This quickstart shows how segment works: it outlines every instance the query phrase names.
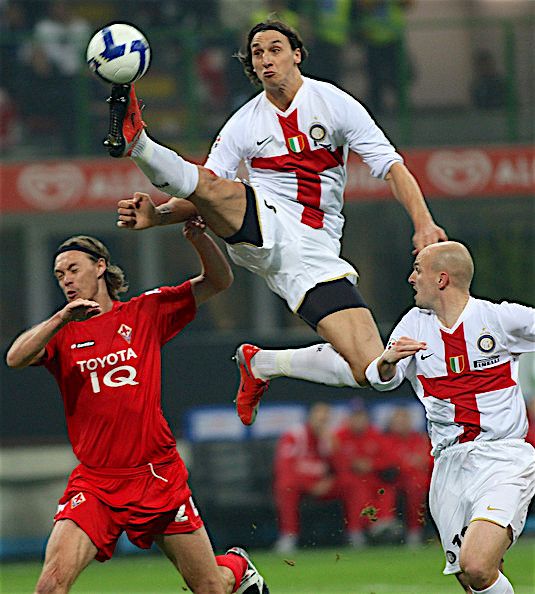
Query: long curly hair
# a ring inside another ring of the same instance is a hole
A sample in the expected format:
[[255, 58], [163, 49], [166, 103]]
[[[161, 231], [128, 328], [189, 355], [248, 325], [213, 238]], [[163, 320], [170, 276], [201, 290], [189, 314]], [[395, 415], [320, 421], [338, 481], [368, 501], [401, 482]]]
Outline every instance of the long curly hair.
[[234, 55], [241, 63], [245, 73], [249, 80], [257, 87], [262, 86], [261, 82], [254, 71], [252, 63], [252, 58], [251, 43], [254, 36], [261, 31], [274, 30], [279, 32], [286, 36], [289, 41], [292, 50], [300, 49], [301, 55], [301, 62], [299, 68], [308, 56], [308, 51], [305, 47], [299, 33], [294, 29], [280, 20], [274, 19], [269, 19], [259, 23], [252, 27], [247, 36], [246, 48], [241, 50]]
[[93, 237], [84, 235], [71, 236], [58, 247], [58, 251], [69, 246], [80, 246], [92, 251], [88, 255], [95, 263], [100, 257], [105, 260], [107, 267], [104, 276], [108, 292], [110, 296], [113, 300], [119, 300], [119, 295], [128, 290], [128, 283], [122, 269], [118, 266], [111, 263], [111, 257], [108, 248], [99, 240]]

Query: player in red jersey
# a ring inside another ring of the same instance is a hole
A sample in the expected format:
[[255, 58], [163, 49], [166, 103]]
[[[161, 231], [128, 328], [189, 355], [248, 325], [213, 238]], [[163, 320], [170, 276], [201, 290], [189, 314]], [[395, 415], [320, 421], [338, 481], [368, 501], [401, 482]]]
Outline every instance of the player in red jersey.
[[203, 523], [193, 502], [187, 480], [187, 470], [176, 449], [175, 440], [161, 410], [161, 348], [195, 318], [198, 305], [231, 285], [233, 276], [227, 261], [212, 239], [204, 233], [203, 220], [197, 217], [186, 222], [184, 234], [199, 255], [203, 270], [198, 276], [177, 286], [156, 288], [122, 303], [118, 296], [127, 289], [122, 269], [111, 263], [108, 249], [96, 238], [76, 235], [63, 242], [55, 254], [54, 273], [67, 301], [65, 306], [49, 318], [25, 332], [14, 341], [7, 354], [7, 364], [15, 369], [42, 363], [54, 376], [61, 391], [70, 441], [80, 464], [73, 470], [55, 516], [55, 522], [47, 547], [44, 565], [35, 593], [66, 594], [82, 570], [93, 560], [104, 561], [112, 557], [119, 536], [124, 531], [132, 542], [142, 548], [149, 548], [155, 541], [178, 570], [195, 594], [268, 594], [268, 588], [245, 552], [237, 547], [215, 557]]

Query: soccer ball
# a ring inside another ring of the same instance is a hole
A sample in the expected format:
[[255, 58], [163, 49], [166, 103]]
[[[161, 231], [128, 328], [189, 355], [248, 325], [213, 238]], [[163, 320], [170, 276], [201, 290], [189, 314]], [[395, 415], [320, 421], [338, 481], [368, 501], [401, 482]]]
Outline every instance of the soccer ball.
[[149, 44], [143, 33], [131, 25], [124, 23], [112, 23], [98, 31], [91, 39], [87, 48], [86, 57], [89, 69], [106, 82], [120, 84], [132, 83], [142, 77], [146, 72], [150, 64], [151, 52]]

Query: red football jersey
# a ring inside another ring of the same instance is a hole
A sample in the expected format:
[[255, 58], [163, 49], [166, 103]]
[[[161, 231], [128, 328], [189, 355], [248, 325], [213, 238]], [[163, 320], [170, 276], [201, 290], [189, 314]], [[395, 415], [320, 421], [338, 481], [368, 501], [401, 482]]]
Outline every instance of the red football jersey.
[[55, 377], [63, 398], [68, 432], [75, 456], [85, 465], [94, 468], [131, 468], [145, 464], [163, 462], [176, 456], [176, 442], [161, 409], [161, 347], [181, 330], [195, 317], [196, 307], [190, 284], [188, 280], [180, 286], [156, 288], [126, 302], [114, 302], [112, 310], [82, 322], [72, 322], [63, 327], [47, 344], [45, 357], [42, 362]]

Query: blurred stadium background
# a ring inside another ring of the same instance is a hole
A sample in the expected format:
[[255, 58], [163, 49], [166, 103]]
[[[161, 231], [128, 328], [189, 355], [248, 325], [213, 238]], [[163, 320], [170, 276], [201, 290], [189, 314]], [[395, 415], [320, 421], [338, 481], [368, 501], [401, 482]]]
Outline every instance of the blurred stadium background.
[[[369, 49], [359, 16], [362, 0], [328, 3], [317, 0], [71, 0], [65, 3], [40, 0], [0, 0], [0, 251], [0, 338], [4, 353], [15, 334], [50, 315], [63, 301], [51, 273], [51, 258], [58, 243], [71, 234], [88, 233], [102, 238], [131, 281], [130, 296], [159, 284], [174, 283], [197, 272], [197, 263], [175, 228], [154, 229], [139, 234], [116, 230], [115, 201], [149, 185], [131, 163], [107, 159], [101, 143], [107, 129], [106, 86], [89, 75], [82, 54], [93, 31], [113, 20], [127, 20], [146, 32], [154, 55], [149, 73], [136, 85], [147, 106], [146, 117], [152, 136], [200, 162], [229, 114], [254, 93], [232, 54], [243, 44], [243, 33], [273, 10], [299, 28], [312, 55], [303, 73], [323, 77], [330, 72], [335, 82], [365, 102], [419, 180], [436, 219], [452, 237], [468, 244], [476, 260], [475, 294], [498, 300], [506, 299], [534, 304], [535, 198], [534, 124], [535, 120], [534, 54], [535, 2], [528, 0], [412, 0], [403, 15], [396, 54], [396, 75], [379, 100], [365, 66]], [[316, 336], [252, 275], [235, 268], [236, 284], [199, 313], [197, 321], [164, 350], [164, 409], [191, 470], [193, 488], [218, 550], [238, 541], [254, 548], [270, 548], [276, 536], [270, 481], [272, 447], [278, 435], [292, 423], [302, 420], [311, 401], [329, 400], [341, 411], [354, 392], [281, 379], [270, 388], [269, 403], [251, 430], [244, 429], [234, 416], [231, 403], [237, 380], [231, 357], [237, 344], [247, 340], [275, 346], [313, 343]], [[0, 560], [40, 558], [50, 526], [50, 519], [74, 461], [67, 441], [60, 400], [53, 380], [42, 368], [17, 372], [1, 366]], [[361, 288], [385, 336], [413, 299], [406, 281], [412, 263], [410, 223], [382, 183], [372, 179], [356, 158], [349, 163], [344, 254], [361, 272]], [[340, 518], [317, 512], [313, 530], [303, 536], [304, 545], [341, 546], [341, 530], [332, 526]], [[373, 419], [380, 425], [387, 407], [399, 401], [413, 404], [418, 423], [422, 414], [405, 385], [381, 402], [368, 390]], [[523, 378], [526, 397], [535, 398], [535, 361], [524, 361]], [[339, 6], [337, 26], [326, 27], [326, 5]], [[132, 553], [131, 547], [122, 542], [120, 553]], [[535, 532], [532, 518], [525, 539]]]

